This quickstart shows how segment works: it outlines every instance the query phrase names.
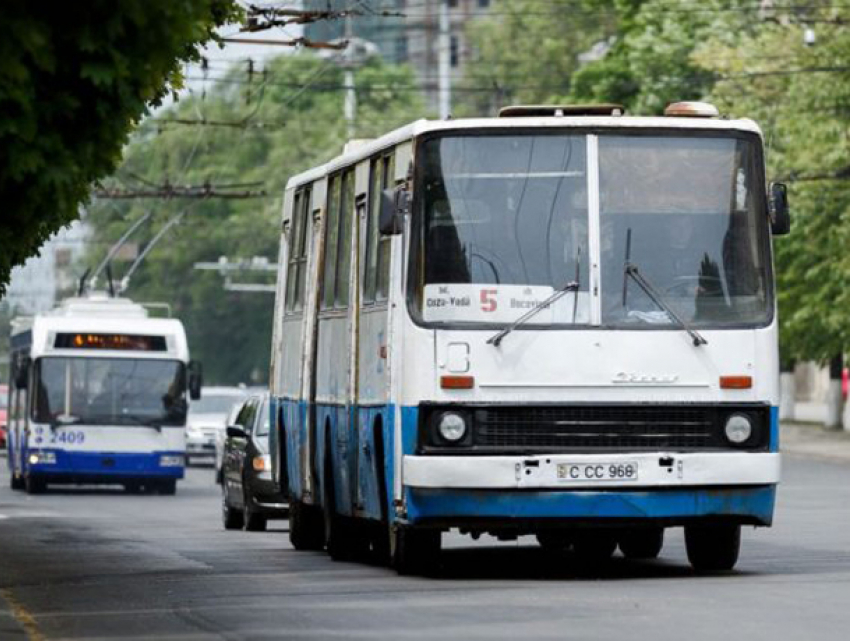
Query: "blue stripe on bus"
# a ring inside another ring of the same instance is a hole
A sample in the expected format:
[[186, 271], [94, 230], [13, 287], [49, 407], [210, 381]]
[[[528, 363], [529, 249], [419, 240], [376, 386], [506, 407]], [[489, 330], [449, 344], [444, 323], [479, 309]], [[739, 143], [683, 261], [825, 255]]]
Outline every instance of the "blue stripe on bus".
[[561, 491], [509, 491], [417, 489], [406, 488], [407, 502], [407, 520], [413, 524], [427, 518], [494, 518], [511, 519], [534, 518], [652, 518], [685, 519], [695, 517], [746, 517], [770, 526], [774, 510], [776, 486], [768, 486], [635, 492]]
[[31, 473], [43, 473], [53, 475], [96, 475], [105, 477], [116, 476], [126, 477], [130, 476], [168, 478], [184, 478], [184, 466], [160, 466], [160, 456], [184, 456], [184, 452], [166, 451], [150, 453], [116, 453], [68, 451], [45, 448], [31, 451], [40, 453], [51, 452], [55, 454], [56, 464], [50, 464], [25, 462]]

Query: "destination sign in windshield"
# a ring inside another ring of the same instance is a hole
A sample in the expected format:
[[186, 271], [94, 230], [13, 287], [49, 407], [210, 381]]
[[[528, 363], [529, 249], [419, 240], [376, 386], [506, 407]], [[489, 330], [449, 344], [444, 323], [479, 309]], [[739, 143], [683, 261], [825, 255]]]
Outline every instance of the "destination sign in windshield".
[[167, 351], [165, 336], [120, 334], [88, 333], [57, 333], [53, 346], [58, 349], [83, 349], [106, 350], [151, 351], [160, 352]]

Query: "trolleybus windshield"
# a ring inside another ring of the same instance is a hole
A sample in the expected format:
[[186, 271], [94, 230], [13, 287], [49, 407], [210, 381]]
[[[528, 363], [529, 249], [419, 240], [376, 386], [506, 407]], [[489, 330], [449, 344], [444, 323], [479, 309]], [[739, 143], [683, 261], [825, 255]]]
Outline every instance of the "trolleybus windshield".
[[152, 359], [112, 358], [80, 358], [46, 357], [36, 361], [36, 386], [34, 404], [34, 420], [53, 424], [74, 423], [102, 425], [184, 425], [186, 413], [185, 376], [184, 365], [177, 361]]
[[[411, 290], [413, 312], [425, 323], [505, 325], [512, 322], [573, 279], [579, 283], [578, 292], [564, 296], [529, 320], [526, 326], [589, 324], [592, 302], [589, 281], [591, 255], [599, 256], [601, 325], [611, 327], [678, 326], [668, 310], [694, 327], [753, 326], [766, 324], [771, 317], [765, 187], [760, 176], [760, 144], [755, 136], [677, 132], [652, 135], [598, 134], [598, 160], [590, 160], [586, 135], [513, 131], [509, 134], [447, 135], [426, 139], [420, 146], [416, 185], [414, 286]], [[633, 265], [662, 297], [662, 306], [625, 275], [627, 263]], [[588, 191], [597, 189], [589, 161], [598, 174], [598, 214], [589, 207]], [[588, 233], [594, 223], [598, 233]]]

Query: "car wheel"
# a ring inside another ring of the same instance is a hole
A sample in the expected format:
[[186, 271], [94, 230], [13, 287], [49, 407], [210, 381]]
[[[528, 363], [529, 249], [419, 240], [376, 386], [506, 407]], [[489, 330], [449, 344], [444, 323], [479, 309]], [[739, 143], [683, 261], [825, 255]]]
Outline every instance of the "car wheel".
[[227, 492], [226, 481], [222, 486], [222, 515], [224, 528], [228, 530], [235, 530], [243, 528], [243, 512], [230, 506], [227, 500]]

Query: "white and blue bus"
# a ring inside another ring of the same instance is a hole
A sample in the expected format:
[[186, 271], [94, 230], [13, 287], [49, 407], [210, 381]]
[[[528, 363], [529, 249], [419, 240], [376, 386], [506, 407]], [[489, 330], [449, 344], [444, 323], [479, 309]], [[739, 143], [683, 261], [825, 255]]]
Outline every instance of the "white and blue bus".
[[619, 549], [628, 558], [655, 558], [662, 549], [665, 528], [684, 527], [689, 560], [697, 570], [731, 570], [738, 558], [741, 525], [770, 526], [781, 468], [778, 450], [778, 348], [771, 237], [790, 228], [784, 185], [767, 186], [762, 135], [751, 119], [720, 119], [711, 104], [677, 102], [661, 117], [627, 117], [616, 107], [507, 107], [498, 118], [415, 122], [372, 141], [351, 142], [339, 158], [289, 179], [285, 193], [271, 376], [275, 476], [291, 493], [290, 540], [299, 549], [327, 548], [333, 557], [353, 557], [370, 549], [386, 552], [400, 573], [436, 568], [443, 531], [508, 538], [533, 534], [544, 548], [572, 549], [579, 559], [605, 559]]
[[52, 311], [13, 321], [9, 394], [9, 436], [8, 463], [11, 487], [34, 493], [43, 491], [50, 484], [121, 484], [129, 491], [147, 490], [173, 495], [185, 468], [185, 427], [188, 395], [196, 396], [200, 389], [200, 367], [190, 363], [185, 331], [179, 319], [151, 318], [145, 308], [126, 299], [92, 293], [86, 297], [68, 299]]

